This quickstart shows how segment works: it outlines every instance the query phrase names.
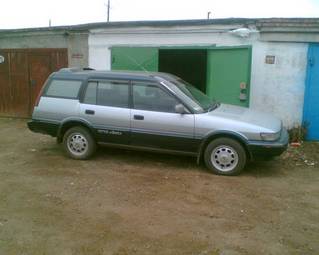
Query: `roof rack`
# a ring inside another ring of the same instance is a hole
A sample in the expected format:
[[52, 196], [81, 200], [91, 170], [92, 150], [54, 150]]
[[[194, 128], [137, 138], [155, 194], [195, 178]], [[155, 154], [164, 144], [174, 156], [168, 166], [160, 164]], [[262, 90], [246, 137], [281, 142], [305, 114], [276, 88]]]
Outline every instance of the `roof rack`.
[[95, 70], [95, 69], [88, 67], [83, 68], [79, 68], [75, 67], [76, 68], [62, 68], [58, 71], [61, 72], [73, 72], [84, 71], [88, 71]]

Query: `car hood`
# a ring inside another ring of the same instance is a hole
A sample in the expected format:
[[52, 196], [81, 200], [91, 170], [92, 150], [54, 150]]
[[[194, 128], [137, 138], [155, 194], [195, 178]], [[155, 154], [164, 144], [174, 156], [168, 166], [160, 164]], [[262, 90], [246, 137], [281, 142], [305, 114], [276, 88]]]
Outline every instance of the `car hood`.
[[254, 110], [248, 108], [230, 105], [225, 104], [221, 104], [219, 107], [208, 113], [211, 115], [218, 117], [235, 121], [237, 121], [251, 125], [260, 127], [267, 130], [267, 132], [280, 132], [282, 124], [280, 119], [277, 118], [270, 114], [261, 112]]

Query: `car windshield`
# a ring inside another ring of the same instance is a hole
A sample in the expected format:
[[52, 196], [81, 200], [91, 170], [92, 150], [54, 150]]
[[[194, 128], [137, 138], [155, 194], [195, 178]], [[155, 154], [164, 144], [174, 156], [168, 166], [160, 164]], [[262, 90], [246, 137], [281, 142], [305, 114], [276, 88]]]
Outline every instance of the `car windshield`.
[[[168, 81], [172, 84], [168, 84], [170, 88], [171, 89], [187, 104], [191, 107], [198, 113], [206, 112], [211, 111], [218, 107], [219, 103], [211, 99], [206, 95], [198, 89], [189, 83], [181, 79], [172, 80]], [[171, 86], [174, 85], [176, 86]]]

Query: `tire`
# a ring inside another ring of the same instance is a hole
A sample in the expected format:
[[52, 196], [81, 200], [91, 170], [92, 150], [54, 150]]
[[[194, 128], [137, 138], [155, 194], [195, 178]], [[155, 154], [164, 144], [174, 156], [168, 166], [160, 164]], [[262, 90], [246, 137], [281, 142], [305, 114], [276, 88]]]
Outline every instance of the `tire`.
[[65, 151], [68, 156], [74, 159], [83, 160], [90, 158], [94, 153], [96, 150], [96, 143], [89, 131], [85, 128], [83, 127], [77, 126], [71, 128], [67, 130], [63, 137], [63, 146]]
[[217, 138], [209, 143], [205, 150], [204, 156], [204, 160], [207, 167], [210, 170], [214, 173], [220, 175], [227, 175], [229, 176], [234, 175], [238, 175], [242, 171], [246, 164], [247, 156], [245, 150], [241, 144], [235, 140], [230, 138]]

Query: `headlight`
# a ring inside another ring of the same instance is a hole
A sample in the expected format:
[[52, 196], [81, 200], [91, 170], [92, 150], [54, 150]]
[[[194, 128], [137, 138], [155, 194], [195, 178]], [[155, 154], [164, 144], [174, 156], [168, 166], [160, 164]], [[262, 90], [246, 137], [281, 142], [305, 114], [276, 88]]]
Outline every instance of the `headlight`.
[[279, 139], [280, 135], [280, 132], [276, 132], [278, 133], [260, 133], [260, 135], [262, 139], [262, 140], [267, 141], [274, 141], [278, 139]]

